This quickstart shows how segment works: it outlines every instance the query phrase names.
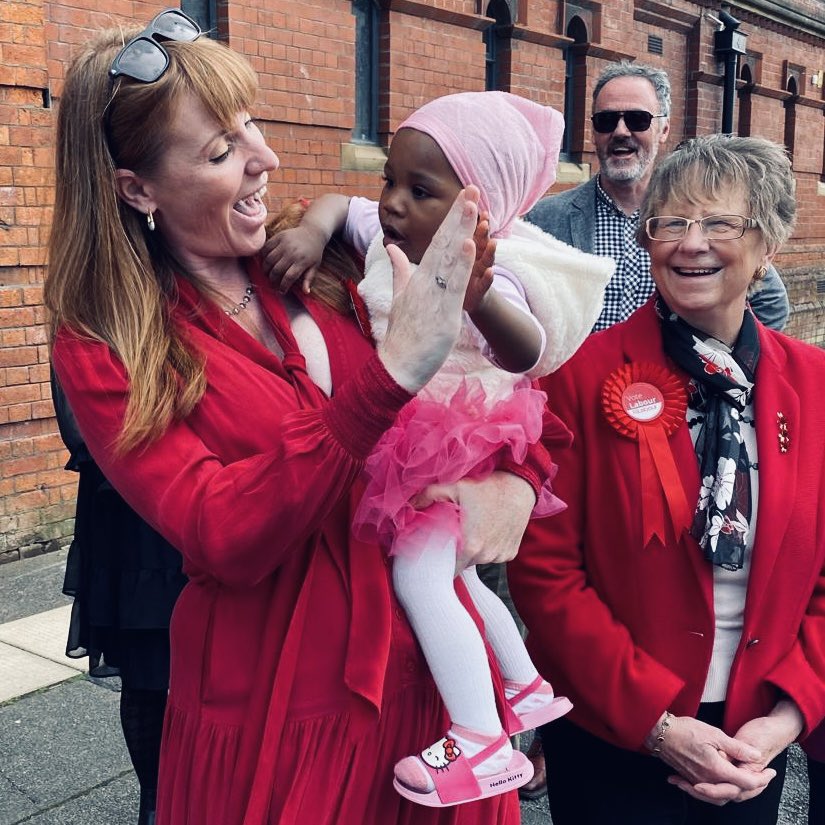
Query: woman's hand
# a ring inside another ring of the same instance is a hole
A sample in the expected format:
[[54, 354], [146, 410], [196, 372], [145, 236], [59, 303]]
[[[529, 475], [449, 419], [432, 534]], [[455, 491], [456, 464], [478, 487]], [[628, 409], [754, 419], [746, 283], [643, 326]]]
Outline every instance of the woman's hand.
[[389, 244], [387, 250], [393, 265], [393, 299], [386, 338], [377, 350], [387, 370], [400, 386], [414, 393], [421, 389], [441, 366], [457, 339], [461, 327], [463, 301], [475, 257], [475, 247], [472, 240], [477, 221], [478, 188], [470, 186], [460, 192], [425, 253], [416, 271], [411, 275], [408, 261], [398, 247]]
[[761, 757], [757, 762], [741, 762], [739, 766], [759, 772], [781, 752], [797, 739], [804, 727], [804, 719], [797, 705], [791, 699], [784, 699], [779, 701], [768, 716], [757, 718], [746, 723], [736, 732], [736, 739], [745, 742], [760, 751]]
[[515, 558], [525, 529], [536, 502], [535, 491], [523, 478], [505, 471], [496, 471], [483, 480], [464, 480], [448, 485], [432, 485], [412, 500], [415, 509], [423, 509], [434, 502], [447, 501], [457, 503], [461, 509], [462, 541], [461, 555], [457, 562], [456, 574], [468, 566], [494, 562], [506, 562]]
[[[776, 771], [764, 767], [767, 763], [760, 749], [738, 737], [729, 737], [722, 730], [691, 717], [675, 717], [661, 746], [660, 758], [678, 773], [667, 780], [695, 798], [718, 806], [733, 801], [742, 801], [757, 796], [776, 775]], [[648, 746], [654, 743], [660, 727], [658, 722], [648, 737]]]

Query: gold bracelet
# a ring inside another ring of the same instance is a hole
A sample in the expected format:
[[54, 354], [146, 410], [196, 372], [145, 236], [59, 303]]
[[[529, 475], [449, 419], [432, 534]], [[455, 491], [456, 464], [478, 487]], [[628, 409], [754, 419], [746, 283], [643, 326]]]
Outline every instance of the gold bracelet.
[[665, 711], [664, 717], [661, 722], [658, 734], [656, 738], [656, 742], [651, 751], [652, 754], [658, 756], [662, 750], [662, 745], [665, 739], [667, 733], [675, 718], [669, 711]]

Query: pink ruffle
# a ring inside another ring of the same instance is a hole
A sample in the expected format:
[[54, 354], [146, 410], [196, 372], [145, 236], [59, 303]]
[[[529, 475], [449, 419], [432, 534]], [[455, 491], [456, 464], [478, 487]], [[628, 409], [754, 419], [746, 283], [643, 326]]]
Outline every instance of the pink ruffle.
[[[517, 387], [509, 397], [488, 406], [482, 385], [477, 381], [463, 381], [448, 403], [421, 398], [415, 399], [401, 411], [394, 426], [384, 433], [366, 463], [367, 486], [352, 524], [355, 534], [362, 540], [377, 541], [392, 554], [393, 539], [415, 523], [416, 530], [425, 522], [434, 522], [460, 540], [460, 525], [455, 504], [439, 504], [422, 511], [415, 510], [409, 501], [430, 484], [450, 484], [465, 478], [477, 479], [489, 475], [505, 457], [520, 463], [524, 460], [529, 446], [540, 439], [546, 394], [525, 383]], [[542, 488], [532, 517], [552, 515], [566, 507], [553, 493], [549, 478]]]

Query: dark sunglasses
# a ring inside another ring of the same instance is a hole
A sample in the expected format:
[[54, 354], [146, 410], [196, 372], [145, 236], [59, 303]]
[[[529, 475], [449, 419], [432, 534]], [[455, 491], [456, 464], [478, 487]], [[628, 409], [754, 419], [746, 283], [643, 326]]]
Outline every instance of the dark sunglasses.
[[656, 115], [644, 110], [630, 110], [626, 111], [603, 111], [595, 113], [591, 116], [592, 126], [597, 133], [604, 134], [613, 132], [618, 125], [619, 121], [623, 119], [628, 130], [632, 132], [643, 132], [649, 130], [653, 118], [668, 117], [664, 115]]
[[198, 24], [179, 9], [166, 9], [155, 16], [144, 30], [125, 45], [114, 58], [109, 71], [111, 81], [120, 76], [125, 76], [143, 83], [154, 83], [164, 74], [169, 64], [169, 57], [161, 41], [166, 40], [189, 42], [196, 40], [202, 33]]

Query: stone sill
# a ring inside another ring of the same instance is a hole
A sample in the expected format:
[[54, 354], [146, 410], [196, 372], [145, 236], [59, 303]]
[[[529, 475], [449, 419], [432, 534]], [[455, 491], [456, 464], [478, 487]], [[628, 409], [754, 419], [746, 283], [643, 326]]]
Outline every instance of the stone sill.
[[388, 156], [382, 148], [374, 144], [344, 143], [341, 147], [341, 169], [347, 171], [370, 172], [382, 172]]
[[591, 170], [591, 165], [588, 163], [581, 164], [563, 161], [558, 164], [556, 184], [571, 184], [578, 185], [589, 180], [592, 175]]
[[[341, 169], [348, 171], [371, 172], [382, 172], [387, 158], [386, 152], [380, 147], [374, 144], [344, 143], [341, 147]], [[557, 171], [556, 183], [577, 185], [588, 181], [591, 176], [591, 167], [589, 163], [580, 164], [564, 161], [560, 161]], [[825, 183], [821, 183], [819, 193], [825, 195]]]

